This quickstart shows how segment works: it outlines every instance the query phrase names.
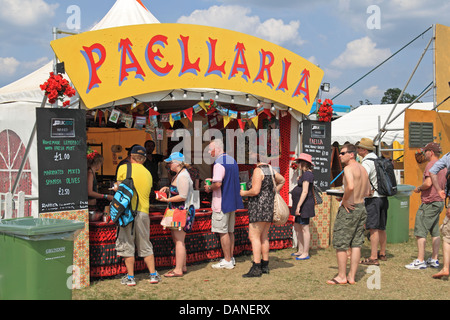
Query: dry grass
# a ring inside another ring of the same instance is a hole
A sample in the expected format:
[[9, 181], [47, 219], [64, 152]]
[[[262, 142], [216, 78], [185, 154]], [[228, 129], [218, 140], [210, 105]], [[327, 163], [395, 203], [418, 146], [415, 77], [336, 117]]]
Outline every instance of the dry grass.
[[[251, 256], [236, 257], [236, 267], [232, 270], [215, 270], [211, 268], [211, 262], [189, 266], [187, 274], [181, 278], [163, 278], [162, 282], [156, 285], [151, 285], [146, 281], [148, 273], [136, 274], [137, 286], [129, 287], [121, 285], [119, 278], [93, 281], [89, 288], [73, 291], [73, 300], [109, 300], [113, 299], [124, 300], [295, 300], [299, 299], [334, 300], [440, 300], [449, 298], [450, 284], [449, 279], [435, 280], [430, 276], [438, 271], [432, 267], [422, 270], [406, 270], [403, 265], [410, 263], [416, 256], [416, 242], [411, 236], [407, 243], [388, 244], [387, 261], [380, 263], [379, 273], [380, 277], [380, 289], [370, 289], [374, 273], [367, 273], [368, 266], [360, 266], [357, 275], [357, 283], [353, 285], [335, 286], [327, 285], [326, 281], [337, 274], [337, 265], [335, 251], [331, 248], [311, 251], [311, 260], [297, 261], [290, 256], [293, 248], [270, 252], [270, 274], [257, 278], [242, 278], [242, 274], [246, 273], [251, 265]], [[364, 257], [369, 255], [368, 241], [361, 250]], [[428, 239], [426, 250], [430, 250], [430, 239]], [[162, 275], [169, 270], [158, 270]]]

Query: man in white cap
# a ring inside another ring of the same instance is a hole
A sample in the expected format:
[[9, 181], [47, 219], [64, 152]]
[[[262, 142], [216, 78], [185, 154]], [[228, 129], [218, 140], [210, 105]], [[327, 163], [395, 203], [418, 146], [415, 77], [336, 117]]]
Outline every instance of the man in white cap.
[[[372, 187], [372, 192], [371, 196], [365, 199], [365, 203], [367, 214], [366, 229], [368, 229], [370, 233], [371, 253], [370, 257], [364, 259], [359, 263], [366, 265], [379, 265], [379, 260], [386, 261], [386, 255], [387, 237], [386, 233], [387, 213], [389, 206], [388, 197], [381, 195], [377, 192], [378, 187], [376, 171], [374, 162], [368, 159], [377, 159], [377, 155], [373, 152], [375, 148], [371, 139], [367, 138], [362, 138], [360, 142], [356, 144], [358, 154], [362, 159], [361, 163], [368, 173], [370, 184]], [[378, 252], [378, 246], [380, 246], [380, 250]]]

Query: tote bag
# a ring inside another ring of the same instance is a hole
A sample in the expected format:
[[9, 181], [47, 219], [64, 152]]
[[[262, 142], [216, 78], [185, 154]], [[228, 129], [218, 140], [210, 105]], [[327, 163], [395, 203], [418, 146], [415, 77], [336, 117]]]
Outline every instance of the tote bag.
[[274, 207], [273, 224], [278, 225], [284, 225], [287, 221], [289, 217], [290, 211], [289, 213], [289, 208], [288, 206], [282, 197], [276, 190], [276, 185], [274, 177], [274, 175], [271, 165], [270, 167], [274, 188], [274, 194], [275, 192], [274, 201]]

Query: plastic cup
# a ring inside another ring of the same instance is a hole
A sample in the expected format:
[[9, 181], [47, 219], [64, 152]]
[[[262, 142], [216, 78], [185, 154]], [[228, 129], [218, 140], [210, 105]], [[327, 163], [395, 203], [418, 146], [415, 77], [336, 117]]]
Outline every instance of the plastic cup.
[[241, 182], [240, 185], [240, 189], [245, 191], [246, 189], [247, 191], [247, 184], [245, 182]]
[[211, 179], [205, 179], [205, 181], [206, 185], [211, 186], [212, 184]]

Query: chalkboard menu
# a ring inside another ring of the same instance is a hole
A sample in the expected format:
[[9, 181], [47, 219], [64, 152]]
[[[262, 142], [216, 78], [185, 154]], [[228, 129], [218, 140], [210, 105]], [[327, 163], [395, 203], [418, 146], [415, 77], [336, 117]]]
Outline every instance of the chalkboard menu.
[[320, 187], [323, 191], [329, 188], [331, 173], [331, 122], [326, 122], [306, 120], [302, 122], [302, 132], [303, 152], [311, 155], [314, 166], [313, 174], [319, 188]]
[[46, 108], [47, 109], [36, 109], [38, 165], [39, 193], [39, 213], [87, 209], [87, 179], [85, 110]]

